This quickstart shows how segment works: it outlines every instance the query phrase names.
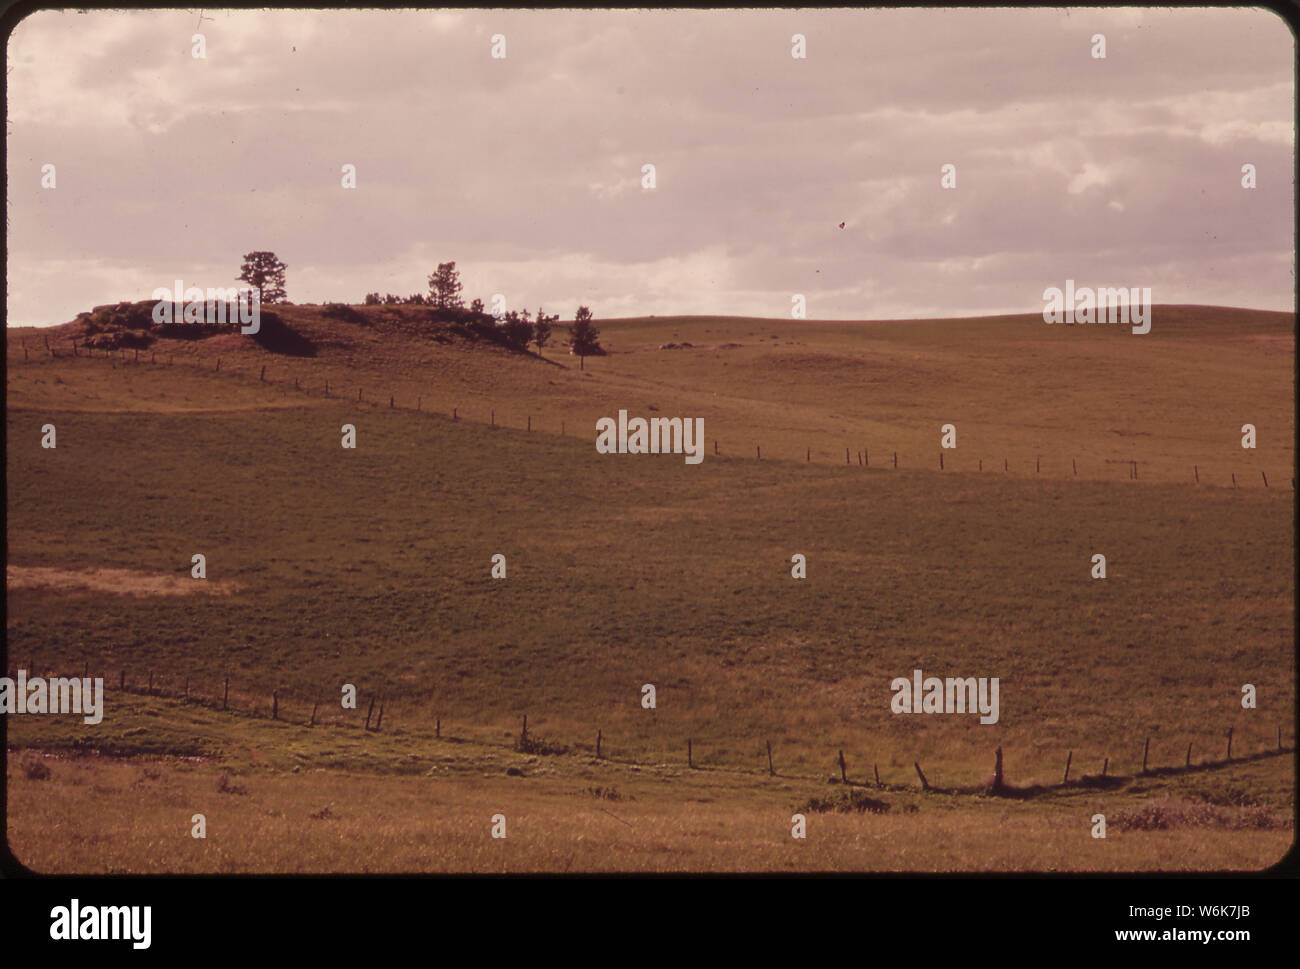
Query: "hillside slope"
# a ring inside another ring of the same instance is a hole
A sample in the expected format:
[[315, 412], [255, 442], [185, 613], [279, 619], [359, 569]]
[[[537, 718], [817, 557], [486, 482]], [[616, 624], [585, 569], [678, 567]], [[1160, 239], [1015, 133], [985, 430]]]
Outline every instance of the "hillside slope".
[[[292, 336], [277, 343], [232, 333], [197, 339], [159, 337], [139, 352], [140, 360], [208, 368], [225, 380], [213, 399], [141, 398], [125, 372], [80, 371], [70, 387], [41, 384], [46, 368], [14, 365], [53, 363], [43, 341], [63, 355], [87, 335], [84, 318], [49, 331], [9, 330], [9, 405], [159, 410], [278, 406], [297, 380], [297, 395], [349, 399], [457, 414], [459, 418], [586, 437], [599, 417], [617, 414], [704, 417], [706, 438], [725, 456], [842, 463], [886, 464], [937, 471], [941, 424], [957, 426], [957, 448], [944, 454], [944, 469], [1024, 472], [1109, 479], [1126, 479], [1135, 460], [1143, 477], [1228, 485], [1232, 473], [1252, 487], [1263, 472], [1288, 485], [1294, 462], [1294, 315], [1240, 309], [1185, 306], [1155, 307], [1152, 333], [1137, 337], [1121, 326], [1049, 326], [1033, 315], [946, 320], [855, 323], [727, 318], [648, 318], [600, 322], [606, 356], [586, 359], [583, 371], [564, 349], [562, 327], [542, 356], [512, 352], [462, 327], [424, 322], [423, 308], [278, 306], [273, 311]], [[1249, 422], [1258, 428], [1258, 449], [1241, 448], [1241, 426]], [[270, 388], [234, 387], [263, 376]]]

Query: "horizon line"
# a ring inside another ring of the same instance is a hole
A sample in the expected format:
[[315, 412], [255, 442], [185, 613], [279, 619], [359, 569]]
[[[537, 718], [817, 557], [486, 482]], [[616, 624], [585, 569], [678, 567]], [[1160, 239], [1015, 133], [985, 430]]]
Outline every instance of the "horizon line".
[[[972, 321], [1021, 316], [1042, 316], [1043, 310], [1032, 310], [979, 312], [967, 315], [947, 316], [824, 318], [803, 318], [716, 314], [646, 314], [603, 317], [594, 315], [593, 322], [613, 324], [637, 321], [731, 320], [742, 321], [761, 321], [769, 323], [828, 324], [907, 323]], [[1152, 303], [1150, 308], [1194, 308], [1246, 312], [1296, 315], [1298, 308], [1278, 309], [1220, 304], [1190, 303]], [[62, 323], [17, 323], [6, 320], [6, 329], [43, 329], [69, 325], [76, 322], [76, 318]], [[264, 304], [270, 307], [283, 306], [311, 308], [338, 305], [337, 301], [322, 303], [286, 301], [282, 303]], [[97, 304], [101, 306], [115, 306], [121, 303], [153, 302], [146, 300], [120, 300], [115, 303]], [[343, 306], [366, 308], [364, 302], [342, 304]], [[418, 306], [418, 304], [379, 304], [389, 306]], [[560, 325], [568, 325], [573, 320], [567, 319]]]

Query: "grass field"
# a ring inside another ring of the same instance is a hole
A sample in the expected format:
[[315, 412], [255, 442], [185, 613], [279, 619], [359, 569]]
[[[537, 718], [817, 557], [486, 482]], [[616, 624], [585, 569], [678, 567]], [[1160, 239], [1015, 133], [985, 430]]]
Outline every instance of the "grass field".
[[[238, 336], [161, 343], [157, 362], [47, 355], [30, 331], [9, 333], [7, 419], [8, 667], [105, 676], [106, 719], [9, 717], [9, 845], [39, 870], [1039, 870], [1263, 868], [1291, 845], [1295, 777], [1290, 753], [1173, 774], [1138, 776], [1147, 739], [1153, 768], [1222, 760], [1230, 727], [1235, 758], [1294, 745], [1294, 319], [1290, 315], [1158, 306], [1151, 334], [1033, 325], [1026, 318], [869, 324], [701, 319], [602, 323], [608, 355], [577, 366], [555, 351], [542, 360], [455, 338], [421, 339], [377, 315], [361, 326], [292, 306], [280, 315], [316, 347], [316, 357], [287, 359]], [[621, 409], [648, 416], [703, 416], [710, 454], [696, 467], [675, 456], [599, 456], [591, 445], [595, 419]], [[1000, 719], [891, 714], [889, 682], [919, 667], [928, 675], [1000, 677]], [[831, 790], [839, 750], [884, 813], [812, 813], [806, 841], [790, 838], [790, 814]], [[1014, 799], [983, 796], [999, 746], [1012, 785], [1057, 784], [1069, 753], [1075, 779], [1108, 769], [1126, 779]], [[529, 733], [568, 750], [537, 758], [510, 750], [526, 713]], [[1095, 812], [1128, 819], [1103, 842], [1088, 835]], [[938, 472], [939, 425], [956, 423], [959, 443]], [[372, 696], [385, 704], [381, 732], [360, 730]], [[487, 834], [498, 810], [512, 820], [508, 849]], [[209, 840], [189, 838], [189, 814], [208, 808]], [[119, 591], [83, 586], [85, 572], [103, 569]], [[340, 684], [357, 685], [359, 709], [339, 709]], [[188, 579], [192, 554], [207, 556], [207, 582]], [[1258, 426], [1259, 449], [1240, 448], [1244, 422]], [[339, 447], [342, 424], [356, 425], [357, 450]], [[1107, 579], [1089, 578], [1094, 553], [1107, 556]], [[792, 554], [807, 555], [807, 579], [791, 578]], [[21, 766], [45, 750], [52, 776]], [[40, 447], [45, 423], [57, 426], [58, 448]], [[489, 577], [496, 553], [507, 557], [507, 579]], [[1245, 683], [1257, 688], [1258, 708], [1241, 709]], [[645, 683], [657, 687], [657, 709], [640, 706]], [[219, 792], [228, 771], [249, 793]], [[914, 762], [937, 790], [921, 793]], [[658, 351], [670, 339], [696, 349]]]

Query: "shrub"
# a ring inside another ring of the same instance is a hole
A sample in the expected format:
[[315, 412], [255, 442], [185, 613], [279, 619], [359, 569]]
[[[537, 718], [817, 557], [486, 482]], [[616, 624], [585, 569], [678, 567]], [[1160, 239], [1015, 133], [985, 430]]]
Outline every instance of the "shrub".
[[39, 758], [30, 758], [23, 765], [24, 773], [29, 780], [49, 780], [52, 775], [51, 769], [45, 764], [43, 759]]
[[354, 323], [365, 323], [365, 318], [349, 305], [341, 303], [326, 303], [321, 312], [328, 317]]
[[521, 753], [545, 756], [562, 755], [568, 752], [568, 748], [558, 743], [550, 741], [545, 738], [528, 735], [524, 735], [517, 740], [516, 749]]
[[888, 803], [868, 796], [864, 791], [857, 789], [839, 790], [828, 798], [812, 797], [796, 811], [800, 813], [825, 813], [829, 812], [842, 813], [886, 813], [890, 807]]
[[1294, 823], [1292, 818], [1275, 816], [1265, 808], [1257, 806], [1245, 806], [1235, 807], [1169, 797], [1159, 799], [1150, 799], [1131, 809], [1117, 812], [1111, 816], [1109, 823], [1120, 830], [1163, 830], [1188, 827], [1215, 827], [1231, 829], [1271, 830], [1291, 827]]
[[220, 793], [236, 795], [248, 795], [248, 790], [242, 786], [233, 784], [231, 780], [231, 775], [228, 771], [222, 773], [217, 786], [217, 792]]

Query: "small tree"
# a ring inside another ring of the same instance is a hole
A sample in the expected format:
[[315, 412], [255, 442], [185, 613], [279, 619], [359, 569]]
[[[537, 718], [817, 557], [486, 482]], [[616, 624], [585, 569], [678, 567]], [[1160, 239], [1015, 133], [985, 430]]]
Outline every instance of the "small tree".
[[471, 312], [477, 314], [484, 314], [484, 304], [482, 300], [478, 298], [475, 298], [470, 305]]
[[377, 305], [382, 302], [382, 298], [378, 292], [371, 293], [367, 293], [364, 300], [364, 305]]
[[569, 343], [573, 353], [580, 358], [580, 369], [584, 369], [585, 356], [590, 354], [599, 349], [598, 331], [592, 324], [592, 312], [585, 306], [580, 306], [575, 315], [574, 321], [570, 328], [570, 336]]
[[527, 317], [527, 312], [521, 313], [512, 310], [507, 312], [501, 325], [501, 332], [507, 346], [514, 350], [525, 350], [532, 334], [532, 329]]
[[439, 309], [460, 309], [464, 307], [460, 295], [462, 287], [454, 261], [439, 264], [436, 273], [428, 277], [430, 295], [429, 303]]
[[256, 251], [245, 254], [241, 272], [237, 279], [245, 282], [259, 290], [261, 304], [272, 304], [285, 299], [285, 272], [288, 266], [280, 261], [272, 251]]
[[541, 306], [539, 309], [533, 331], [533, 342], [536, 346], [539, 356], [549, 340], [552, 332], [552, 325], [558, 321], [558, 314], [553, 316], [547, 316]]

